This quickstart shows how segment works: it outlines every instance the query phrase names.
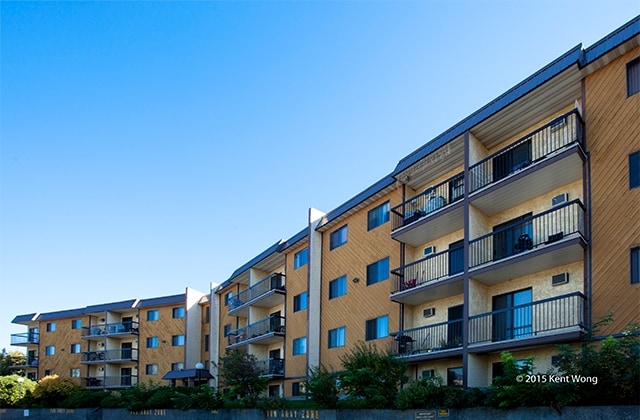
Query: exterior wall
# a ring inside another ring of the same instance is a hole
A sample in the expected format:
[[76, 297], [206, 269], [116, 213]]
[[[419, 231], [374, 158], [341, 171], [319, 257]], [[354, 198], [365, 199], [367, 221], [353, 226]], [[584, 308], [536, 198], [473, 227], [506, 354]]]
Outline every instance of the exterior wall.
[[614, 322], [599, 332], [604, 333], [620, 332], [627, 324], [640, 322], [638, 307], [640, 300], [640, 284], [630, 284], [630, 248], [640, 245], [640, 218], [637, 213], [640, 208], [640, 188], [629, 190], [629, 178], [628, 159], [629, 154], [640, 149], [640, 93], [627, 98], [626, 83], [626, 64], [640, 55], [640, 48], [637, 47], [585, 78], [587, 134], [587, 147], [590, 154], [591, 175], [592, 241], [592, 266], [593, 322], [611, 311], [614, 316]]
[[[247, 319], [228, 315], [229, 307], [228, 303], [225, 298], [228, 292], [233, 292], [235, 296], [239, 290], [239, 284], [232, 284], [220, 290], [216, 294], [220, 300], [218, 323], [218, 329], [220, 333], [220, 339], [218, 343], [217, 342], [219, 357], [224, 357], [228, 343], [228, 340], [224, 333], [226, 325], [231, 325], [230, 329], [233, 330], [242, 326], [247, 325]], [[213, 361], [218, 363], [218, 359]]]
[[[85, 351], [86, 343], [82, 338], [82, 329], [71, 329], [71, 319], [78, 319], [83, 317], [74, 317], [72, 318], [66, 318], [52, 319], [40, 322], [39, 378], [44, 377], [47, 370], [62, 377], [69, 377], [71, 368], [81, 368], [81, 374], [85, 372], [80, 363], [81, 354], [71, 354], [71, 344], [80, 344], [81, 351]], [[56, 322], [56, 331], [52, 332], [46, 332], [46, 325], [51, 322]], [[46, 346], [55, 346], [55, 354], [52, 356], [46, 356]]]
[[[401, 201], [400, 188], [384, 197], [379, 199], [350, 216], [338, 222], [323, 233], [322, 264], [322, 284], [321, 297], [322, 313], [320, 335], [321, 364], [331, 370], [341, 368], [340, 357], [359, 341], [365, 341], [365, 325], [367, 320], [386, 315], [389, 315], [389, 332], [397, 331], [399, 324], [398, 307], [390, 301], [389, 296], [392, 284], [391, 277], [386, 280], [367, 286], [367, 265], [389, 256], [389, 268], [398, 267], [400, 263], [398, 245], [390, 238], [391, 220], [367, 232], [367, 212], [389, 200], [391, 209]], [[328, 349], [328, 330], [346, 326], [346, 346]], [[333, 299], [329, 299], [329, 282], [343, 275], [347, 277], [347, 294]], [[348, 236], [347, 243], [330, 251], [330, 234], [344, 225], [348, 225]], [[390, 344], [390, 340], [386, 338], [370, 341], [380, 347], [385, 348]]]
[[[216, 342], [212, 342], [211, 335], [211, 306], [208, 300], [200, 303], [201, 308], [200, 311], [202, 315], [200, 319], [200, 331], [201, 341], [199, 346], [200, 350], [200, 355], [199, 359], [204, 365], [206, 370], [212, 367], [210, 363], [212, 360], [211, 356], [212, 352], [212, 347]], [[189, 368], [191, 367], [185, 364], [185, 368]], [[213, 361], [217, 364], [217, 359]]]

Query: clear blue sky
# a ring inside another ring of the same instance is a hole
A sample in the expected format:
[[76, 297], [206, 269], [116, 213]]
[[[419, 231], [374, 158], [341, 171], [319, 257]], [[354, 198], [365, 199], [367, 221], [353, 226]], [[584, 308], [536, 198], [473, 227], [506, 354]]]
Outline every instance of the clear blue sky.
[[0, 348], [9, 348], [10, 333], [25, 331], [25, 327], [9, 324], [15, 315], [69, 309], [98, 303], [183, 293], [186, 286], [207, 292], [210, 282], [224, 282], [233, 271], [281, 238], [288, 238], [306, 226], [309, 206], [328, 212], [392, 171], [397, 161], [579, 43], [587, 47], [640, 13], [640, 1], [443, 2], [320, 2], [1, 2], [1, 87]]

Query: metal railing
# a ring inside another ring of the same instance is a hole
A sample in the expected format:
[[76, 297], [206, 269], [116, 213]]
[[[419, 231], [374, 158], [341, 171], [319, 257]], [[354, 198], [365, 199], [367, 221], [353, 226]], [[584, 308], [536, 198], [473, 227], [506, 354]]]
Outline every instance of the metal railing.
[[25, 360], [25, 364], [17, 364], [9, 366], [12, 370], [13, 369], [37, 368], [39, 364], [39, 360], [38, 357], [29, 357]]
[[435, 211], [443, 208], [463, 198], [464, 194], [464, 178], [463, 173], [459, 173], [448, 179], [434, 186], [428, 187], [421, 193], [406, 200], [402, 203], [391, 210], [392, 218], [392, 229], [396, 229], [408, 225], [421, 218]]
[[23, 333], [11, 334], [11, 345], [39, 344], [39, 333], [33, 332], [26, 332], [28, 333]]
[[493, 262], [530, 250], [542, 245], [549, 244], [562, 239], [566, 236], [576, 233], [585, 236], [585, 209], [583, 204], [576, 199], [543, 212], [470, 241], [469, 245], [470, 257], [470, 269], [486, 263]]
[[86, 377], [84, 379], [86, 387], [91, 388], [108, 388], [125, 387], [129, 387], [138, 384], [138, 375], [131, 375], [129, 376], [108, 376]]
[[446, 250], [426, 257], [417, 261], [407, 264], [391, 271], [395, 278], [395, 288], [392, 293], [404, 291], [454, 275], [463, 272], [464, 268], [463, 248], [456, 248]]
[[104, 324], [100, 324], [84, 327], [82, 329], [82, 337], [87, 337], [107, 335], [128, 334], [133, 334], [137, 335], [139, 330], [138, 331], [139, 324], [135, 321], [128, 321], [124, 322], [112, 323]]
[[240, 292], [236, 295], [232, 296], [229, 306], [229, 310], [233, 310], [241, 306], [254, 299], [256, 299], [272, 290], [278, 290], [285, 291], [285, 276], [281, 273], [276, 273], [270, 275], [248, 288]]
[[573, 293], [498, 310], [478, 315], [470, 316], [469, 321], [469, 344], [503, 341], [513, 339], [520, 339], [535, 336], [542, 333], [561, 330], [568, 330], [574, 328], [585, 328], [585, 296], [578, 292]]
[[573, 110], [561, 116], [544, 126], [522, 137], [522, 138], [471, 166], [469, 170], [470, 183], [469, 190], [472, 193], [486, 186], [494, 183], [545, 158], [569, 145], [577, 143], [582, 145], [584, 129], [582, 120], [577, 110]]
[[257, 361], [256, 360], [256, 365], [261, 376], [284, 376], [284, 359], [280, 358], [269, 358]]
[[462, 347], [462, 320], [454, 320], [405, 330], [390, 334], [394, 337], [393, 345], [395, 352], [400, 355], [407, 356], [434, 352]]
[[264, 335], [272, 333], [281, 334], [285, 334], [285, 318], [281, 316], [270, 316], [249, 325], [230, 331], [227, 336], [228, 342], [228, 347]]
[[123, 360], [125, 361], [138, 360], [138, 349], [132, 348], [119, 348], [121, 349], [101, 350], [87, 351], [81, 353], [81, 362], [90, 362], [113, 361], [118, 361]]

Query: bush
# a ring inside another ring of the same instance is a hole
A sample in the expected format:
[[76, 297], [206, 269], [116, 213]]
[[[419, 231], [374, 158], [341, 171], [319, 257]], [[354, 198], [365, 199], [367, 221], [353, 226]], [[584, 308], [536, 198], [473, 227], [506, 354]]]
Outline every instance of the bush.
[[421, 379], [410, 384], [399, 392], [396, 401], [396, 407], [401, 410], [427, 408], [462, 408], [480, 406], [484, 405], [485, 394], [482, 390], [475, 388], [464, 389], [459, 387], [445, 386], [442, 378], [438, 377]]
[[70, 378], [62, 378], [57, 375], [53, 375], [51, 376], [46, 376], [40, 380], [32, 392], [33, 400], [33, 404], [38, 407], [49, 408], [54, 408], [63, 407], [63, 402], [72, 395], [83, 390], [84, 389]]
[[230, 392], [227, 397], [231, 400], [237, 399], [241, 399], [244, 406], [248, 408], [252, 408], [256, 406], [258, 396], [267, 389], [267, 385], [268, 379], [260, 376], [261, 373], [257, 364], [255, 356], [239, 350], [227, 350], [224, 357], [220, 358], [220, 375], [225, 379], [225, 385], [230, 386]]
[[338, 402], [337, 374], [330, 372], [323, 366], [311, 368], [305, 384], [307, 395], [312, 401], [322, 408], [331, 409], [336, 409]]
[[35, 382], [25, 378], [21, 385], [18, 381], [21, 376], [14, 374], [12, 375], [4, 376], [0, 377], [0, 407], [14, 407], [19, 406], [22, 400], [33, 391], [36, 385]]

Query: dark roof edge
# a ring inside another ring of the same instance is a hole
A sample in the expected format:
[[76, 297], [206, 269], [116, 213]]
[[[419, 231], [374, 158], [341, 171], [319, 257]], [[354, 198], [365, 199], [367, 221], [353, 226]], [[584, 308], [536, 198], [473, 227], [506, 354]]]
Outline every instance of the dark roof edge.
[[234, 271], [230, 277], [224, 282], [220, 286], [220, 287], [228, 285], [231, 281], [231, 280], [269, 256], [279, 251], [279, 249], [284, 240], [280, 238], [280, 240], [246, 263]]
[[640, 14], [622, 26], [595, 43], [584, 50], [584, 55], [582, 65], [583, 67], [593, 62], [605, 54], [624, 43], [636, 35], [640, 34]]
[[582, 55], [581, 43], [510, 89], [453, 126], [401, 160], [391, 175], [394, 176], [411, 166], [430, 153], [462, 134], [466, 131], [532, 91], [571, 66], [580, 62]]
[[308, 227], [306, 227], [300, 231], [290, 238], [285, 241], [282, 242], [279, 247], [278, 252], [283, 252], [287, 250], [289, 248], [296, 245], [297, 243], [301, 241], [305, 238], [308, 237]]

